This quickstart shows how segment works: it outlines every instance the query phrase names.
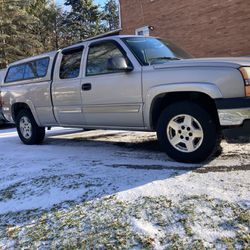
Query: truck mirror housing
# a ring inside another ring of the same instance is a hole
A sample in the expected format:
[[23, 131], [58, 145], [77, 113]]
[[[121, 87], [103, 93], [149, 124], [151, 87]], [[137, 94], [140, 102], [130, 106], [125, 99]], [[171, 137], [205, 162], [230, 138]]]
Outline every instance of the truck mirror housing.
[[107, 68], [109, 69], [107, 70], [118, 71], [123, 71], [128, 72], [133, 71], [134, 68], [133, 67], [129, 62], [128, 64], [128, 60], [124, 57], [120, 56], [116, 56], [116, 57], [109, 58]]

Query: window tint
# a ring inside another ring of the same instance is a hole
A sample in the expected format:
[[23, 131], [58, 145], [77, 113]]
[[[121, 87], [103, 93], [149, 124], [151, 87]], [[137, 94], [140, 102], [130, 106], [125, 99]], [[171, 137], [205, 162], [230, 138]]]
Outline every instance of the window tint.
[[82, 50], [78, 50], [63, 54], [63, 56], [60, 68], [60, 78], [63, 79], [76, 78], [78, 77], [80, 73], [80, 69], [82, 54], [83, 50], [81, 49]]
[[99, 43], [90, 47], [89, 52], [87, 63], [86, 75], [89, 76], [101, 74], [102, 74], [114, 73], [118, 71], [115, 71], [108, 69], [109, 60], [112, 58], [117, 57], [124, 57], [122, 53], [115, 43], [111, 41], [107, 41], [109, 42], [100, 43], [102, 44]]
[[49, 58], [43, 58], [37, 60], [28, 62], [20, 65], [10, 67], [8, 71], [7, 76], [5, 82], [11, 82], [24, 80], [38, 78], [46, 76], [49, 63]]
[[21, 80], [23, 80], [24, 71], [25, 65], [18, 65], [20, 66], [16, 66], [10, 67], [10, 70], [9, 68], [8, 72], [6, 79], [6, 82], [11, 82]]
[[44, 77], [47, 73], [47, 71], [49, 63], [49, 58], [44, 58], [46, 59], [37, 60], [36, 63], [36, 70], [38, 77]]
[[30, 63], [26, 64], [24, 70], [24, 78], [33, 78], [37, 77], [36, 75], [36, 71], [34, 67], [34, 65], [31, 61]]

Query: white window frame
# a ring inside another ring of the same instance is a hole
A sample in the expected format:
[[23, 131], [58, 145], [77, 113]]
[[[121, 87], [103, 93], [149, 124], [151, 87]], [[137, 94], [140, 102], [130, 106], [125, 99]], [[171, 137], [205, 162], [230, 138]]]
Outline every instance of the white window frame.
[[150, 36], [150, 30], [149, 26], [145, 26], [143, 27], [138, 28], [135, 30], [135, 34], [138, 35], [146, 36]]

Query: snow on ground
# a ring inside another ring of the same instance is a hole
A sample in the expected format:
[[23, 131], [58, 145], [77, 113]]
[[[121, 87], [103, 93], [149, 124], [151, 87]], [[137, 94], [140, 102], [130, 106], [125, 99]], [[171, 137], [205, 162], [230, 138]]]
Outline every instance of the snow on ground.
[[108, 249], [112, 248], [139, 249], [143, 248], [156, 249], [183, 249], [190, 248], [196, 249], [209, 248], [226, 249], [230, 248], [240, 249], [247, 248], [250, 243], [249, 227], [250, 223], [250, 186], [249, 181], [250, 173], [249, 140], [245, 139], [232, 144], [222, 141], [223, 154], [203, 164], [186, 164], [174, 162], [161, 152], [154, 133], [97, 130], [85, 132], [79, 129], [68, 129], [56, 128], [47, 132], [47, 137], [43, 145], [27, 146], [21, 143], [14, 128], [0, 129], [0, 249], [33, 248], [37, 249], [65, 248]]

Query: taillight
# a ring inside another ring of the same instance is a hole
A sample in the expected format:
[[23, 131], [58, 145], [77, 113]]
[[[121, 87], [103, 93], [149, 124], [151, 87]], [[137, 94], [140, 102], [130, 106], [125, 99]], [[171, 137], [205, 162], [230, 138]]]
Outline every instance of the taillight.
[[240, 68], [240, 71], [242, 75], [245, 82], [245, 90], [246, 96], [249, 96], [250, 98], [250, 67], [244, 67]]

